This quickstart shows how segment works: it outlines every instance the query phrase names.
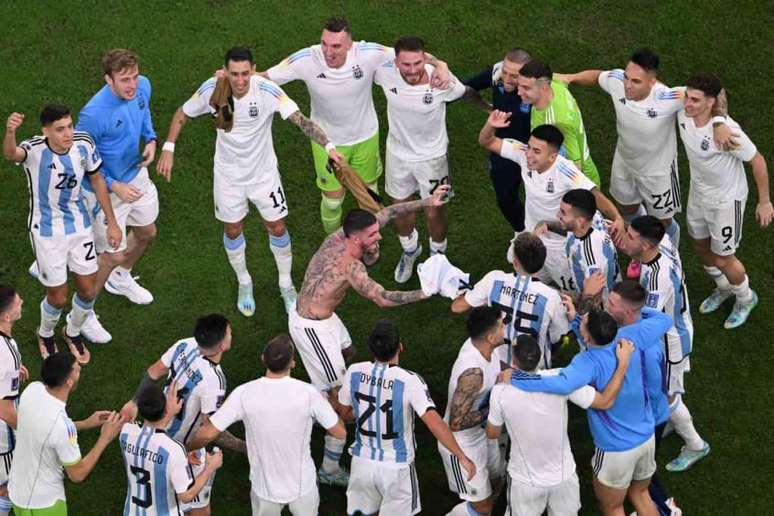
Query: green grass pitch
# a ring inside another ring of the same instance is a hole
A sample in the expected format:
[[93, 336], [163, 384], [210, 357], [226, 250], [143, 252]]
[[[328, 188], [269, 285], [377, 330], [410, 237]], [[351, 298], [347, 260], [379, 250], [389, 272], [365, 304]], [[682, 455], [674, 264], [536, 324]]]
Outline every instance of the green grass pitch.
[[[295, 50], [319, 41], [322, 21], [330, 15], [345, 15], [353, 24], [355, 38], [391, 44], [398, 36], [413, 33], [423, 36], [431, 52], [447, 61], [461, 79], [500, 59], [509, 46], [521, 45], [549, 61], [558, 72], [622, 66], [633, 48], [648, 45], [662, 55], [662, 81], [679, 85], [694, 71], [716, 71], [728, 90], [731, 114], [739, 121], [764, 155], [773, 156], [772, 96], [771, 2], [571, 2], [361, 1], [357, 2], [199, 1], [191, 2], [4, 2], [4, 28], [0, 36], [0, 114], [21, 111], [28, 115], [19, 139], [37, 133], [37, 113], [46, 102], [64, 102], [77, 111], [102, 84], [99, 60], [103, 52], [114, 47], [132, 48], [142, 57], [141, 70], [153, 83], [152, 107], [156, 129], [162, 142], [173, 113], [219, 65], [226, 49], [237, 44], [253, 47], [259, 69], [265, 69]], [[72, 418], [82, 418], [96, 409], [118, 409], [132, 393], [144, 369], [178, 338], [189, 336], [195, 317], [213, 311], [223, 312], [233, 321], [234, 347], [222, 362], [231, 388], [263, 373], [258, 354], [267, 339], [287, 329], [266, 234], [255, 211], [247, 219], [248, 263], [256, 285], [257, 315], [247, 320], [235, 310], [236, 284], [222, 248], [220, 224], [213, 218], [211, 169], [215, 135], [210, 121], [199, 120], [188, 125], [178, 143], [172, 183], [156, 179], [160, 197], [159, 238], [135, 270], [157, 299], [145, 308], [105, 293], [97, 302], [98, 313], [115, 338], [109, 346], [91, 348], [94, 355], [68, 405]], [[770, 486], [772, 456], [768, 426], [772, 413], [769, 382], [774, 274], [769, 254], [774, 238], [753, 221], [755, 194], [751, 194], [745, 217], [745, 234], [740, 253], [761, 301], [746, 325], [732, 332], [721, 329], [728, 307], [704, 317], [695, 309], [711, 288], [690, 246], [684, 224], [682, 249], [697, 332], [686, 398], [700, 433], [712, 444], [712, 455], [684, 474], [662, 472], [664, 483], [689, 515], [771, 513], [774, 500]], [[486, 168], [486, 155], [475, 142], [485, 116], [469, 105], [459, 103], [448, 108], [449, 152], [457, 194], [450, 206], [449, 257], [477, 278], [492, 269], [506, 267], [503, 254], [510, 231], [496, 207]], [[448, 300], [438, 299], [384, 311], [351, 293], [338, 311], [359, 348], [357, 359], [369, 358], [363, 342], [375, 318], [391, 318], [398, 322], [408, 348], [401, 363], [426, 377], [439, 408], [445, 406], [448, 373], [464, 336], [464, 318], [451, 315]], [[25, 362], [36, 379], [40, 364], [34, 338], [43, 288], [25, 273], [33, 257], [26, 233], [27, 185], [20, 168], [5, 163], [1, 169], [0, 281], [14, 284], [26, 299], [25, 314], [15, 331]], [[300, 287], [305, 265], [323, 238], [309, 144], [296, 127], [275, 119], [274, 139], [290, 209], [288, 224], [293, 242], [295, 284]], [[107, 515], [121, 513], [127, 484], [117, 444], [111, 446], [90, 478], [84, 484], [66, 486], [71, 514]], [[584, 115], [592, 154], [606, 183], [616, 136], [611, 100], [599, 90], [573, 88]], [[418, 421], [418, 468], [424, 514], [443, 514], [457, 502], [448, 489], [434, 440]], [[229, 452], [215, 482], [213, 514], [243, 515], [250, 513], [247, 458]], [[583, 514], [597, 514], [590, 483], [591, 442], [583, 413], [573, 410], [569, 428], [582, 484]], [[371, 274], [390, 288], [400, 245], [390, 228], [382, 245], [383, 257]], [[345, 492], [322, 487], [321, 515], [345, 514]], [[679, 452], [679, 438], [667, 438], [658, 457], [661, 467]], [[293, 83], [285, 89], [308, 114], [308, 96], [302, 83]], [[383, 138], [387, 132], [383, 94], [375, 91]], [[683, 203], [688, 192], [688, 168], [681, 151]], [[97, 434], [85, 431], [79, 440], [85, 453]], [[319, 462], [322, 441], [316, 433], [312, 451]], [[299, 362], [295, 375], [306, 379]], [[416, 277], [406, 288], [418, 288]]]

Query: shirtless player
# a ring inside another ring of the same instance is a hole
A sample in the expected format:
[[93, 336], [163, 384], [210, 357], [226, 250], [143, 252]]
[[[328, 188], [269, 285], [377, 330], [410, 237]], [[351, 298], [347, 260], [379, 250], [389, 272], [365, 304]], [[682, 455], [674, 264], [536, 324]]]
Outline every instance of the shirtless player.
[[[429, 207], [440, 207], [448, 201], [449, 185], [441, 185], [428, 199], [393, 205], [380, 211], [375, 215], [363, 210], [352, 210], [345, 217], [341, 228], [326, 238], [309, 263], [297, 302], [297, 307], [289, 314], [289, 330], [312, 384], [321, 390], [329, 393], [332, 404], [336, 405], [336, 395], [346, 370], [345, 359], [349, 360], [355, 353], [348, 331], [334, 311], [343, 300], [350, 287], [381, 307], [391, 307], [419, 301], [428, 297], [421, 290], [405, 291], [390, 291], [369, 277], [366, 267], [375, 264], [379, 257], [380, 229], [393, 219]], [[323, 465], [317, 476], [322, 483], [346, 485], [346, 472], [337, 464], [346, 442], [327, 435]]]

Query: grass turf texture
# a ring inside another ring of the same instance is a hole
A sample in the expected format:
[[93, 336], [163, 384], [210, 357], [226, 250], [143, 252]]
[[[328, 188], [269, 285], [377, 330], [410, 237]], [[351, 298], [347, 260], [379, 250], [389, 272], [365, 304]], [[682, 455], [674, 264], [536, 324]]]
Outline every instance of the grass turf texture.
[[[198, 2], [186, 3], [144, 2], [104, 5], [94, 2], [7, 3], [4, 11], [14, 18], [0, 35], [1, 76], [0, 114], [21, 111], [28, 115], [18, 134], [19, 140], [38, 133], [37, 113], [46, 102], [64, 102], [76, 112], [102, 84], [99, 60], [105, 49], [129, 47], [141, 56], [141, 70], [153, 83], [152, 111], [161, 143], [173, 113], [219, 65], [226, 49], [237, 44], [252, 46], [259, 70], [269, 67], [293, 51], [318, 41], [322, 22], [328, 15], [346, 15], [354, 26], [354, 38], [391, 44], [399, 35], [414, 33], [424, 36], [430, 51], [449, 62], [453, 72], [461, 79], [500, 59], [510, 45], [523, 45], [561, 71], [623, 66], [632, 49], [646, 44], [662, 55], [662, 81], [681, 85], [692, 71], [718, 71], [728, 91], [731, 113], [770, 159], [774, 126], [764, 107], [774, 91], [766, 74], [774, 59], [768, 40], [770, 15], [764, 4], [742, 3], [729, 10], [725, 4], [696, 2], [625, 6], [617, 2], [588, 2], [582, 9], [570, 1], [527, 4], [463, 2], [325, 2], [314, 6], [283, 2]], [[257, 315], [247, 320], [235, 310], [236, 282], [221, 245], [222, 228], [212, 215], [212, 162], [214, 130], [208, 119], [189, 123], [178, 143], [172, 184], [156, 179], [160, 198], [159, 237], [135, 271], [156, 297], [152, 306], [133, 306], [124, 298], [102, 294], [96, 308], [115, 340], [107, 346], [91, 346], [93, 357], [68, 405], [70, 416], [79, 420], [97, 409], [118, 409], [134, 390], [143, 370], [177, 339], [189, 336], [196, 316], [215, 311], [225, 313], [233, 322], [234, 345], [223, 361], [230, 388], [264, 373], [258, 359], [264, 342], [287, 328], [266, 233], [254, 210], [247, 219], [248, 264], [256, 286]], [[754, 223], [755, 194], [751, 194], [745, 217], [745, 234], [740, 255], [762, 300], [746, 325], [731, 332], [721, 329], [730, 304], [710, 316], [698, 315], [697, 306], [713, 287], [694, 257], [682, 217], [684, 259], [696, 331], [687, 399], [700, 433], [712, 444], [713, 454], [686, 473], [670, 474], [662, 466], [679, 453], [680, 438], [666, 438], [658, 458], [663, 481], [688, 514], [757, 514], [774, 504], [766, 476], [772, 459], [765, 422], [772, 413], [767, 368], [771, 332], [773, 268], [767, 256], [773, 237]], [[486, 169], [486, 154], [475, 143], [484, 115], [466, 104], [449, 107], [450, 160], [457, 194], [450, 206], [449, 258], [478, 278], [491, 269], [507, 267], [503, 253], [511, 232], [498, 211]], [[464, 336], [464, 318], [451, 315], [448, 300], [438, 299], [384, 311], [352, 293], [338, 311], [358, 347], [357, 360], [368, 359], [365, 339], [374, 320], [382, 317], [398, 321], [407, 347], [400, 364], [424, 375], [441, 410], [445, 405], [448, 374]], [[0, 248], [0, 282], [14, 284], [26, 299], [24, 316], [14, 333], [33, 379], [39, 379], [39, 361], [34, 335], [43, 288], [25, 274], [33, 257], [26, 233], [27, 202], [26, 181], [19, 168], [5, 163], [0, 198], [3, 226]], [[300, 287], [306, 264], [323, 239], [309, 143], [295, 127], [276, 118], [273, 138], [290, 208], [288, 225], [293, 242], [295, 284]], [[66, 486], [71, 514], [116, 514], [121, 511], [127, 486], [118, 444], [112, 444], [86, 483]], [[573, 88], [583, 112], [592, 153], [606, 184], [616, 138], [610, 98], [599, 89]], [[417, 422], [417, 463], [424, 514], [443, 514], [458, 501], [449, 491], [433, 437]], [[228, 452], [214, 487], [213, 514], [249, 513], [248, 463], [245, 457]], [[591, 441], [583, 413], [571, 410], [570, 432], [582, 486], [583, 514], [597, 514], [590, 482]], [[400, 250], [393, 229], [385, 230], [381, 261], [370, 273], [387, 287], [396, 288], [391, 275]], [[321, 515], [345, 513], [343, 490], [321, 487]], [[308, 96], [302, 83], [292, 83], [285, 90], [308, 113]], [[374, 93], [384, 138], [387, 128], [383, 94]], [[683, 205], [688, 193], [688, 168], [681, 150]], [[79, 438], [84, 454], [94, 443], [96, 432], [83, 432]], [[322, 436], [316, 431], [312, 450], [319, 465]], [[565, 363], [572, 354], [565, 349], [557, 361]], [[294, 375], [306, 379], [300, 360]], [[428, 237], [423, 221], [420, 230], [423, 241]], [[419, 288], [416, 278], [403, 288]]]

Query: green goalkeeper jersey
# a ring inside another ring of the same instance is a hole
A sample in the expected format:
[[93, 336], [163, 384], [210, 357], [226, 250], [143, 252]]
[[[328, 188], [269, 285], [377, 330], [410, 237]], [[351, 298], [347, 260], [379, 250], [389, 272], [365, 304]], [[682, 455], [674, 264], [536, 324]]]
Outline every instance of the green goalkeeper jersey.
[[533, 106], [531, 112], [531, 129], [540, 125], [547, 124], [553, 125], [560, 129], [564, 137], [564, 143], [562, 147], [562, 154], [568, 159], [580, 165], [581, 171], [599, 187], [601, 184], [599, 174], [590, 154], [581, 113], [576, 101], [565, 84], [552, 80], [551, 85], [554, 97], [545, 109], [539, 109]]

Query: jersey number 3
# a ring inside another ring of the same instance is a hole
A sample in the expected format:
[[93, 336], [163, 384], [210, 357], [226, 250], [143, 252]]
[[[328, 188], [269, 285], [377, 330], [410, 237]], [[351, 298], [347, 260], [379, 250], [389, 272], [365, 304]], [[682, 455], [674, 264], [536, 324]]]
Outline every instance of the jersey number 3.
[[130, 469], [131, 473], [136, 477], [138, 487], [140, 487], [140, 491], [145, 495], [141, 498], [136, 496], [131, 497], [132, 502], [138, 506], [147, 509], [152, 505], [152, 490], [150, 484], [150, 472], [146, 469], [136, 466], [131, 466]]

